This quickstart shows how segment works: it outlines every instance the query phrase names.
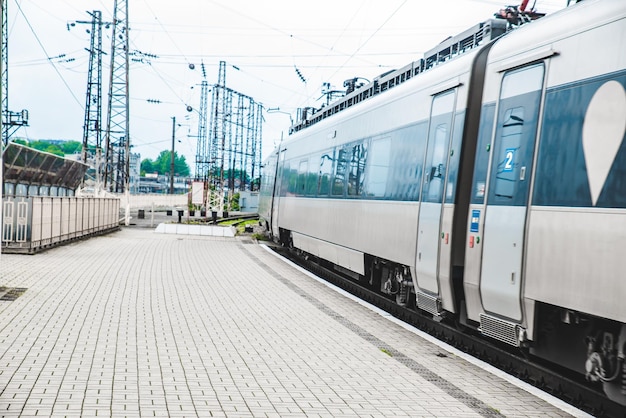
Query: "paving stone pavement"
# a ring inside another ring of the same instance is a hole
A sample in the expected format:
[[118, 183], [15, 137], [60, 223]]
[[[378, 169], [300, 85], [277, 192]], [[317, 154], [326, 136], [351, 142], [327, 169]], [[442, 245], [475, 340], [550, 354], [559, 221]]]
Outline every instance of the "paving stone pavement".
[[0, 417], [77, 417], [100, 416], [129, 417], [452, 417], [465, 416], [562, 417], [570, 414], [447, 352], [315, 280], [277, 258], [249, 237], [223, 238], [158, 234], [147, 228], [124, 228], [117, 232], [31, 255], [0, 255], [0, 286], [28, 289], [14, 301], [0, 301]]

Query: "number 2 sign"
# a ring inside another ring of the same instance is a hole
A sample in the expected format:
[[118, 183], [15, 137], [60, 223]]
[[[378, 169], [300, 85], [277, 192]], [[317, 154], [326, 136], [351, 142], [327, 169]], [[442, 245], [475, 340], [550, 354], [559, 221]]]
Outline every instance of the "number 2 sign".
[[514, 161], [516, 150], [515, 148], [509, 148], [505, 150], [504, 166], [503, 171], [504, 172], [509, 172], [513, 171], [514, 165]]

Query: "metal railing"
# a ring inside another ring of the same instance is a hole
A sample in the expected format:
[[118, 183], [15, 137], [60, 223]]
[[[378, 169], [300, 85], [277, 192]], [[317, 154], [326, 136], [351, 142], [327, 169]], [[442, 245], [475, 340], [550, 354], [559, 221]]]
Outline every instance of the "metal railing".
[[18, 252], [33, 253], [49, 247], [59, 245], [69, 241], [106, 233], [120, 229], [119, 222], [120, 200], [116, 198], [52, 197], [36, 196], [34, 197], [3, 197], [2, 235], [2, 252]]

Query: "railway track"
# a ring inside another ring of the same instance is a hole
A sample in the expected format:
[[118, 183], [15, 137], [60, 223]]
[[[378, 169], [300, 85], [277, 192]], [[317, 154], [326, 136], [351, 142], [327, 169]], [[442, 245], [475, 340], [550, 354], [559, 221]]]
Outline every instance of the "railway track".
[[600, 389], [590, 387], [577, 376], [571, 376], [567, 371], [551, 369], [546, 365], [537, 362], [521, 350], [491, 342], [444, 321], [438, 322], [414, 309], [398, 305], [395, 301], [364, 287], [358, 283], [316, 263], [310, 259], [306, 259], [283, 247], [271, 247], [278, 253], [318, 276], [403, 321], [433, 336], [442, 341], [538, 388], [594, 416], [612, 418], [626, 418], [626, 408], [608, 399]]

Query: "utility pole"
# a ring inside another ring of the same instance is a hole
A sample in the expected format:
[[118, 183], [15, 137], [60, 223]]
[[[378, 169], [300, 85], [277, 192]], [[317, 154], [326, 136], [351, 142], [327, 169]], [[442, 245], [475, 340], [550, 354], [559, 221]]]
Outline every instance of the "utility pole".
[[[255, 103], [253, 98], [226, 87], [226, 61], [220, 61], [218, 77], [218, 82], [213, 86], [209, 128], [209, 137], [207, 142], [210, 179], [213, 189], [210, 195], [210, 200], [209, 204], [214, 211], [222, 211], [224, 207], [224, 186], [228, 185], [228, 197], [232, 197], [235, 187], [235, 179], [236, 169], [240, 169], [239, 190], [246, 190], [246, 176], [250, 173], [253, 182], [255, 176], [260, 174], [261, 155], [262, 113], [262, 105]], [[226, 175], [228, 183], [224, 182]]]
[[227, 111], [228, 107], [226, 84], [226, 61], [220, 61], [219, 65], [218, 82], [212, 90], [211, 118], [208, 148], [209, 148], [210, 174], [210, 183], [213, 188], [210, 194], [209, 203], [212, 211], [222, 212], [224, 207], [223, 184], [223, 172], [224, 168], [223, 159], [223, 153], [226, 134], [226, 124], [229, 120], [230, 115]]
[[172, 116], [172, 145], [171, 152], [170, 175], [170, 194], [174, 194], [174, 181], [175, 159], [175, 136], [176, 118]]
[[0, 71], [1, 75], [0, 84], [1, 107], [2, 123], [2, 142], [4, 146], [8, 145], [9, 135], [8, 112], [9, 114], [8, 105], [8, 37], [7, 4], [7, 0], [0, 0], [1, 14], [1, 41], [0, 46], [1, 50]]
[[0, 87], [1, 104], [2, 124], [1, 128], [2, 134], [2, 144], [7, 145], [12, 134], [21, 126], [28, 126], [28, 111], [25, 109], [20, 112], [14, 112], [9, 110], [8, 82], [8, 31], [7, 8], [7, 0], [0, 0], [1, 23], [0, 62], [1, 60], [0, 69], [1, 76]]
[[87, 92], [85, 110], [85, 117], [83, 131], [83, 140], [81, 158], [84, 163], [88, 164], [90, 159], [93, 161], [96, 174], [95, 183], [95, 192], [97, 193], [101, 186], [102, 162], [102, 56], [104, 53], [102, 49], [102, 25], [109, 27], [110, 22], [102, 22], [102, 12], [95, 9], [92, 13], [86, 12], [92, 17], [92, 21], [78, 21], [68, 24], [68, 30], [78, 24], [87, 24], [91, 25], [90, 36], [90, 48], [87, 50], [90, 54], [88, 70]]
[[[3, 209], [4, 205], [3, 199], [4, 195], [3, 168], [4, 168], [3, 159], [4, 144], [3, 137], [0, 146], [0, 223], [4, 225]], [[6, 9], [5, 0], [0, 0], [0, 43], [1, 47], [5, 47], [5, 27], [6, 23], [5, 19], [6, 13]], [[4, 77], [0, 77], [0, 103], [4, 104], [4, 96], [5, 88], [4, 84], [5, 82]], [[0, 59], [0, 74], [4, 74], [4, 67], [8, 64], [4, 62], [4, 59]], [[4, 120], [4, 106], [0, 110], [0, 124], [3, 124]], [[3, 236], [0, 235], [0, 258], [1, 256], [1, 243]], [[2, 58], [4, 58], [4, 52], [1, 52]], [[3, 128], [1, 132], [5, 132]]]
[[129, 192], [130, 146], [129, 117], [129, 37], [128, 14], [128, 0], [115, 0], [113, 20], [113, 29], [111, 51], [111, 57], [106, 136], [106, 149], [105, 188], [108, 182], [112, 192]]
[[208, 91], [208, 82], [204, 79], [201, 84], [201, 93], [199, 113], [198, 130], [195, 176], [196, 180], [202, 180], [207, 181], [209, 176], [209, 164], [210, 160], [207, 139], [207, 113]]

